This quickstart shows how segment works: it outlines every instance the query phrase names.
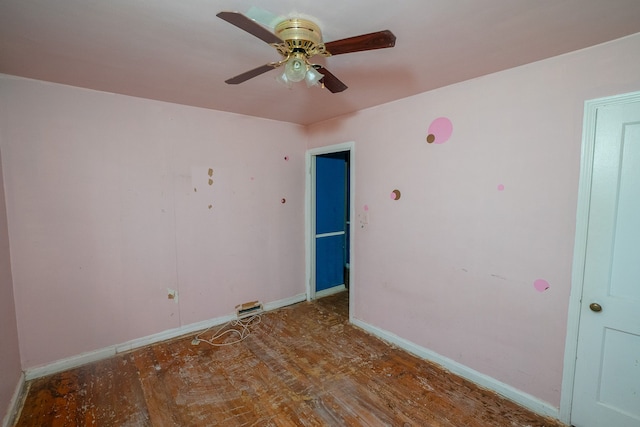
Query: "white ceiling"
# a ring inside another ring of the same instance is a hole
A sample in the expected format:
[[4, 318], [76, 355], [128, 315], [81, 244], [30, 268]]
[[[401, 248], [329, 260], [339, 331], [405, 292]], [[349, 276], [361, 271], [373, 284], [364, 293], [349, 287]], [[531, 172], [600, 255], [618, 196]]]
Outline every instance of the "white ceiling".
[[[279, 0], [0, 0], [0, 73], [21, 76], [99, 90], [256, 116], [306, 125], [457, 82], [612, 40], [640, 31], [640, 0], [341, 0], [337, 1]], [[269, 15], [300, 16], [313, 19], [322, 29], [325, 42], [386, 29], [390, 30], [398, 37], [394, 48], [347, 54], [313, 61], [322, 64], [350, 88], [336, 95], [323, 88], [307, 88], [302, 82], [289, 90], [274, 80], [280, 70], [271, 71], [239, 85], [227, 85], [223, 81], [250, 69], [281, 58], [271, 46], [214, 16], [224, 10], [249, 14], [264, 23]]]

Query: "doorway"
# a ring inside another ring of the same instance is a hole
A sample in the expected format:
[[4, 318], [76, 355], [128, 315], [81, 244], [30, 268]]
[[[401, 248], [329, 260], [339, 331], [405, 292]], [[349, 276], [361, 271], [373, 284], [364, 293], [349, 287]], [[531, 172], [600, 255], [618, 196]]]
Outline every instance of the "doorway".
[[612, 427], [628, 427], [640, 425], [640, 288], [640, 267], [637, 256], [640, 251], [640, 134], [640, 92], [632, 94], [590, 101], [585, 104], [585, 121], [583, 133], [583, 153], [580, 182], [573, 273], [561, 408], [561, 419], [577, 427], [585, 427], [605, 425]]
[[353, 302], [351, 296], [354, 283], [352, 230], [354, 187], [354, 142], [350, 142], [309, 150], [307, 154], [307, 204], [306, 208], [307, 286], [307, 298], [311, 300], [348, 289], [349, 293], [350, 307]]

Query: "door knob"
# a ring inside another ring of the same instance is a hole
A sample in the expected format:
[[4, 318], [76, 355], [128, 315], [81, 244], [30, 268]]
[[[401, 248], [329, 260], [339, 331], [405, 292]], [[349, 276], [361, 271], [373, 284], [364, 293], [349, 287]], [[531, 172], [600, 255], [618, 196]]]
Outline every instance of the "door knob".
[[591, 303], [589, 306], [590, 309], [595, 312], [600, 312], [602, 311], [602, 307], [600, 304], [596, 303]]

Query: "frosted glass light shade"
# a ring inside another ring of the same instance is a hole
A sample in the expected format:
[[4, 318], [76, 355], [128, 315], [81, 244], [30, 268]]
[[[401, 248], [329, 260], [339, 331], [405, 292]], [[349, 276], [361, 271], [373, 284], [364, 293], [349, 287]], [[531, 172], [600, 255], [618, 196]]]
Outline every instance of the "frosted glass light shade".
[[292, 82], [299, 82], [306, 78], [305, 77], [307, 73], [308, 68], [307, 64], [304, 59], [297, 56], [294, 56], [289, 59], [285, 65], [285, 74], [288, 80]]
[[305, 76], [305, 81], [307, 85], [307, 87], [311, 87], [317, 85], [318, 85], [319, 82], [324, 76], [320, 73], [313, 67], [309, 67], [309, 68]]
[[277, 81], [290, 89], [291, 89], [292, 85], [290, 81], [288, 79], [285, 73], [281, 73], [276, 76], [276, 79]]

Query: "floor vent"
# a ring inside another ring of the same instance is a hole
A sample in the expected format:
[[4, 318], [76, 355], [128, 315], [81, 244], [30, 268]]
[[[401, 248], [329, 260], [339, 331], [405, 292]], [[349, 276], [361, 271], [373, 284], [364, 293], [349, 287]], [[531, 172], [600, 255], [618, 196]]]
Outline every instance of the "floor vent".
[[235, 306], [237, 318], [241, 319], [255, 315], [263, 312], [263, 304], [258, 301], [251, 301], [253, 302], [248, 302]]

